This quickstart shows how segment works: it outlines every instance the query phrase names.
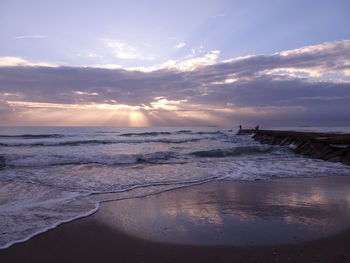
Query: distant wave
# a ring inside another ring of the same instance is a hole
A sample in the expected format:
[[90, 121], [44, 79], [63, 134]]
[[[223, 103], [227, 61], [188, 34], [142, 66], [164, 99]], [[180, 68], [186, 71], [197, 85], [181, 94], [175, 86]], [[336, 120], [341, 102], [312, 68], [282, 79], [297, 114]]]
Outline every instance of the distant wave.
[[50, 138], [61, 138], [66, 136], [67, 135], [59, 134], [25, 134], [21, 135], [0, 135], [0, 138], [14, 138], [31, 139]]
[[175, 132], [178, 134], [183, 134], [190, 133], [193, 131], [189, 130], [182, 130]]
[[96, 131], [93, 133], [102, 134], [116, 134], [121, 132], [115, 131]]
[[195, 132], [191, 134], [206, 135], [212, 135], [221, 134], [225, 134], [220, 131], [215, 131], [213, 132]]
[[67, 141], [59, 142], [51, 141], [24, 143], [15, 143], [17, 142], [11, 143], [0, 143], [0, 146], [9, 147], [29, 147], [48, 146], [76, 146], [84, 144], [108, 144], [115, 143], [114, 141], [102, 140], [77, 140], [75, 141]]
[[202, 131], [194, 132], [190, 130], [179, 130], [181, 131], [171, 132], [151, 132], [133, 133], [128, 133], [120, 134], [119, 136], [129, 137], [130, 136], [151, 136], [168, 135], [184, 134], [199, 135], [210, 135], [225, 134], [220, 131], [212, 131], [214, 132]]
[[[182, 134], [187, 135], [219, 135], [226, 136], [226, 134], [220, 131], [215, 131], [211, 132], [203, 131], [194, 132], [190, 130], [181, 130], [174, 132], [152, 132], [130, 133], [117, 134], [117, 132], [99, 131], [95, 132], [95, 134], [116, 134], [117, 137], [144, 137], [144, 139], [141, 138], [125, 140], [97, 139], [82, 140], [62, 141], [57, 141], [51, 140], [31, 142], [17, 141], [11, 141], [4, 140], [0, 142], [0, 146], [9, 147], [16, 147], [29, 146], [33, 147], [38, 146], [71, 146], [87, 144], [103, 144], [126, 143], [171, 143], [184, 143], [193, 141], [197, 141], [203, 139], [211, 139], [202, 137], [200, 138], [174, 138], [150, 139], [150, 137], [174, 135], [178, 135]], [[0, 135], [0, 139], [57, 139], [67, 137], [74, 137], [74, 135], [54, 134], [24, 134], [20, 135]]]
[[3, 143], [5, 142], [0, 143], [0, 146], [7, 147], [35, 147], [46, 146], [50, 147], [59, 146], [76, 146], [85, 145], [108, 144], [117, 144], [126, 143], [130, 144], [151, 143], [156, 143], [177, 144], [198, 141], [206, 138], [195, 138], [173, 139], [169, 139], [163, 138], [161, 139], [147, 139], [113, 140], [86, 140], [64, 141], [59, 142], [51, 141], [34, 142], [28, 143], [19, 143], [15, 142]]
[[141, 133], [127, 133], [121, 134], [118, 136], [123, 136], [127, 137], [132, 136], [151, 136], [166, 135], [170, 135], [173, 133], [169, 132], [145, 132]]

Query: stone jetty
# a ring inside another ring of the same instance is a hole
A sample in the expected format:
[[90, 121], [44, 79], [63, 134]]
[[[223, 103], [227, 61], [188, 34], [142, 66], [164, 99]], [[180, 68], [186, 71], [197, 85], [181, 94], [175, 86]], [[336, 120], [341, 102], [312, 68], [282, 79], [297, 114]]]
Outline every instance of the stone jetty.
[[315, 132], [301, 132], [289, 131], [269, 130], [242, 129], [236, 134], [241, 135], [246, 135], [253, 134], [253, 138], [263, 144], [289, 146], [296, 153], [305, 155], [328, 161], [341, 162], [350, 165], [350, 134], [317, 133]]

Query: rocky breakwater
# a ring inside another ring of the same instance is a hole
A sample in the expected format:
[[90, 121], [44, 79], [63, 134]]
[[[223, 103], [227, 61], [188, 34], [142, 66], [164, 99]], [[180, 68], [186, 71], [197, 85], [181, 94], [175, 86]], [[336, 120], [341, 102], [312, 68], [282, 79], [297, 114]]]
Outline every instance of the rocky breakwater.
[[[258, 141], [264, 144], [287, 146], [291, 147], [295, 153], [306, 155], [323, 160], [337, 162], [341, 162], [350, 165], [350, 134], [337, 134], [325, 133], [303, 132], [284, 131], [262, 130], [254, 131], [253, 130], [249, 133], [254, 133], [253, 138]], [[248, 131], [244, 134], [249, 134]]]

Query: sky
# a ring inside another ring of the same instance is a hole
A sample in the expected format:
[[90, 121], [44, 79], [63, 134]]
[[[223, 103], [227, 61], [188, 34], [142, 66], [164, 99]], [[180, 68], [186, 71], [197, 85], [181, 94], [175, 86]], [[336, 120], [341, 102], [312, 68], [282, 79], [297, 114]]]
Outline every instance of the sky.
[[0, 126], [200, 126], [204, 125], [233, 126], [241, 125], [280, 126], [350, 126], [350, 4], [348, 0], [323, 1], [319, 0], [219, 1], [145, 1], [127, 0], [72, 1], [0, 0]]

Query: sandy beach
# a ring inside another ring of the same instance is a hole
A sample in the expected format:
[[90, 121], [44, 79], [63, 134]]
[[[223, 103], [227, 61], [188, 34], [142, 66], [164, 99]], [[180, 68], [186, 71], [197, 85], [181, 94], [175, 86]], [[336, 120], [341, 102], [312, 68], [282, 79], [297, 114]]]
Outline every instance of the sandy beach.
[[145, 197], [102, 203], [98, 212], [93, 215], [67, 223], [22, 243], [16, 244], [7, 249], [0, 250], [0, 262], [350, 262], [350, 177], [326, 177], [324, 178], [309, 178], [246, 182], [219, 181], [170, 191]]

